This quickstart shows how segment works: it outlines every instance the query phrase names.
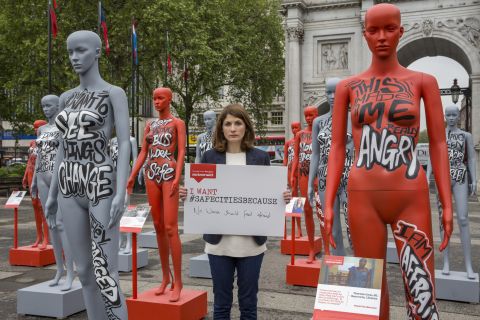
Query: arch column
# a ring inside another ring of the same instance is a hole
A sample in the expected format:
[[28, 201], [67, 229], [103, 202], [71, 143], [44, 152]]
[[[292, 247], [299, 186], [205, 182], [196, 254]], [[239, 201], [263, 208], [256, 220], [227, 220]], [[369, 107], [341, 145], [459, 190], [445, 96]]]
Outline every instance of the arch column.
[[472, 127], [472, 134], [473, 142], [475, 146], [477, 163], [476, 166], [476, 170], [477, 182], [480, 177], [480, 116], [480, 74], [472, 74], [470, 77], [472, 85], [471, 89], [472, 89], [471, 105]]

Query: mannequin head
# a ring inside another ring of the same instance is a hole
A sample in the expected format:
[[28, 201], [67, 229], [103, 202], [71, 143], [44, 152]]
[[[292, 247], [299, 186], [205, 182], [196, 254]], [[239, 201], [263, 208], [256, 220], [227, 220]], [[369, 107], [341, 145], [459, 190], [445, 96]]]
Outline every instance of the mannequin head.
[[448, 127], [456, 127], [458, 123], [460, 114], [460, 112], [457, 106], [453, 105], [452, 105], [445, 107], [445, 117]]
[[318, 113], [317, 107], [313, 106], [308, 106], [304, 108], [304, 114], [305, 120], [308, 126], [311, 127], [314, 119], [317, 117]]
[[102, 44], [99, 36], [94, 32], [82, 30], [74, 32], [67, 37], [67, 49], [70, 61], [76, 73], [80, 75], [84, 75], [94, 67], [98, 70], [98, 60], [100, 56]]
[[374, 57], [381, 59], [385, 59], [395, 54], [400, 39], [404, 32], [404, 28], [401, 25], [401, 21], [400, 10], [394, 5], [386, 3], [382, 3], [373, 6], [367, 10], [365, 17], [365, 27], [363, 31], [363, 34]]
[[327, 79], [326, 80], [326, 94], [327, 100], [330, 106], [330, 108], [333, 108], [334, 103], [334, 99], [336, 87], [339, 82], [340, 82], [340, 78], [329, 78]]
[[153, 92], [153, 98], [155, 109], [160, 112], [167, 110], [168, 110], [169, 107], [172, 99], [172, 92], [169, 88], [159, 87], [161, 88], [156, 88]]
[[291, 124], [291, 128], [293, 135], [294, 135], [301, 130], [301, 126], [300, 122], [292, 122]]
[[212, 131], [215, 125], [216, 121], [216, 115], [214, 111], [209, 110], [203, 113], [203, 118], [206, 129], [210, 132]]
[[37, 129], [46, 124], [48, 123], [44, 120], [36, 120], [35, 122], [34, 120], [33, 126], [35, 134], [37, 134]]
[[45, 95], [41, 100], [41, 105], [46, 118], [50, 120], [51, 119], [53, 118], [58, 114], [59, 110], [59, 97], [55, 95]]

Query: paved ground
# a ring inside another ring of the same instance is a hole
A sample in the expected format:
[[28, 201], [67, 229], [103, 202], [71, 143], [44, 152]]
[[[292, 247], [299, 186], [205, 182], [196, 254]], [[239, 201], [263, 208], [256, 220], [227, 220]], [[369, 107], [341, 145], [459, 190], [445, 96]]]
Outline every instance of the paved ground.
[[[289, 260], [288, 256], [279, 255], [279, 239], [270, 238], [268, 242], [268, 249], [263, 263], [260, 283], [259, 304], [259, 319], [276, 319], [280, 320], [307, 319], [311, 316], [314, 302], [315, 288], [310, 288], [289, 286], [285, 284], [285, 266]], [[8, 250], [13, 244], [13, 210], [0, 208], [0, 319], [45, 319], [32, 316], [17, 316], [16, 311], [16, 291], [21, 288], [48, 280], [54, 276], [55, 270], [52, 266], [44, 268], [13, 267], [8, 264]], [[212, 319], [212, 285], [211, 280], [189, 278], [188, 262], [190, 257], [203, 253], [204, 244], [200, 236], [182, 234], [184, 283], [186, 287], [208, 290], [209, 312], [207, 319]], [[405, 319], [404, 296], [399, 267], [393, 264], [388, 264], [388, 276], [392, 319]], [[441, 319], [465, 320], [476, 319], [480, 320], [480, 305], [447, 301], [439, 301], [438, 306], [441, 313]], [[19, 210], [19, 245], [27, 245], [32, 243], [35, 237], [35, 227], [30, 199], [26, 198]], [[149, 265], [139, 270], [139, 292], [157, 285], [161, 280], [160, 264], [157, 250], [149, 249]], [[474, 268], [478, 273], [480, 267], [480, 204], [476, 202], [470, 202], [470, 225], [472, 236], [472, 248]], [[463, 271], [463, 257], [458, 232], [458, 228], [455, 221], [455, 230], [451, 243], [451, 270]], [[121, 287], [127, 296], [131, 296], [131, 273], [121, 273]], [[438, 214], [435, 206], [432, 202], [434, 227], [435, 249], [439, 246], [438, 223]], [[142, 195], [134, 195], [131, 203], [141, 203], [146, 202], [146, 197]], [[81, 312], [70, 317], [70, 319], [87, 319], [85, 312]], [[236, 304], [232, 311], [233, 319], [239, 319], [238, 307]], [[148, 221], [144, 230], [153, 230], [152, 222]], [[436, 250], [436, 264], [440, 266], [441, 257]], [[183, 219], [183, 212], [180, 212], [179, 220], [181, 225]], [[0, 198], [0, 203], [5, 203], [6, 198]]]

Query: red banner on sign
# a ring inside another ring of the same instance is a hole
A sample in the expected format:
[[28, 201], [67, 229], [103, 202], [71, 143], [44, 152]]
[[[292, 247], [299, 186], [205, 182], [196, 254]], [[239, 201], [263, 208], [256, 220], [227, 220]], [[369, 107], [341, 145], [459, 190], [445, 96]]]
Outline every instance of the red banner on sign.
[[191, 164], [190, 167], [190, 177], [198, 182], [200, 182], [204, 179], [215, 179], [216, 177], [216, 165], [214, 164]]

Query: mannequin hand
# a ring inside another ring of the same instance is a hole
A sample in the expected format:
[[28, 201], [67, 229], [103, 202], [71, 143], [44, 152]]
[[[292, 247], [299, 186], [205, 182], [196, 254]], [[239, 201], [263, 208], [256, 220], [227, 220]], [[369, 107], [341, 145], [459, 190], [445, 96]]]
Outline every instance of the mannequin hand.
[[453, 229], [453, 222], [451, 218], [452, 217], [452, 213], [448, 214], [444, 208], [444, 213], [442, 218], [443, 230], [444, 230], [443, 239], [441, 244], [439, 248], [440, 251], [442, 251], [448, 246], [449, 242]]
[[127, 182], [127, 194], [131, 194], [133, 191], [133, 189], [135, 181], [133, 178], [129, 177], [128, 181]]
[[283, 197], [286, 204], [288, 204], [292, 198], [292, 195], [290, 190], [287, 190], [283, 192]]
[[187, 188], [183, 187], [185, 186], [180, 186], [179, 189], [179, 196], [182, 201], [186, 201], [185, 200], [187, 196], [187, 192], [188, 194]]
[[50, 229], [54, 229], [56, 226], [56, 214], [58, 206], [58, 205], [57, 201], [55, 197], [48, 197], [47, 201], [45, 205], [45, 211], [47, 223]]
[[175, 180], [174, 180], [171, 186], [170, 196], [173, 196], [175, 192], [178, 192], [179, 190], [179, 182]]
[[[326, 238], [328, 239], [329, 245], [336, 249], [336, 244], [333, 237], [332, 233], [333, 219], [333, 208], [325, 208], [325, 213], [324, 211], [325, 217], [325, 230]], [[329, 252], [328, 244], [324, 245]]]
[[143, 185], [143, 179], [144, 181], [143, 175], [144, 177], [144, 171], [143, 166], [140, 170], [140, 171], [138, 175], [137, 180], [139, 185]]
[[25, 176], [22, 180], [22, 185], [24, 189], [27, 189], [28, 187], [28, 182]]
[[293, 190], [295, 190], [297, 188], [297, 184], [298, 178], [296, 175], [292, 175], [291, 179], [290, 184], [291, 185]]
[[34, 180], [31, 185], [30, 188], [30, 193], [32, 198], [37, 198], [38, 196], [38, 190], [37, 185], [35, 181], [36, 180]]
[[476, 183], [474, 181], [473, 183], [469, 185], [470, 196], [471, 195], [476, 195], [477, 187]]
[[310, 186], [309, 185], [307, 194], [308, 196], [308, 200], [312, 208], [315, 208], [314, 193], [314, 191], [312, 187]]
[[119, 221], [123, 214], [125, 209], [124, 204], [124, 197], [119, 197], [118, 193], [114, 198], [111, 205], [110, 216], [110, 220], [108, 226], [109, 229], [116, 225]]

